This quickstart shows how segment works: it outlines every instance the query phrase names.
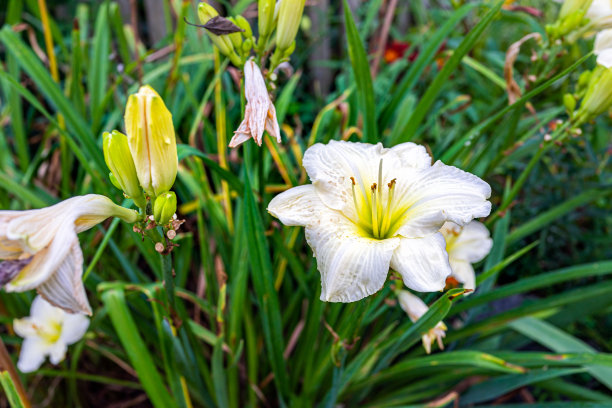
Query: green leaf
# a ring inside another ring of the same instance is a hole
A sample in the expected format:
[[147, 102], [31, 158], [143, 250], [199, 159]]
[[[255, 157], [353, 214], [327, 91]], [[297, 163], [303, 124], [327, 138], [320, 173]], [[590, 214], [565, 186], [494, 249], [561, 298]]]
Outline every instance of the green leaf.
[[[511, 327], [534, 341], [559, 353], [575, 352], [596, 353], [596, 350], [587, 344], [549, 323], [545, 321], [531, 317], [526, 317], [515, 321], [510, 324]], [[612, 367], [605, 367], [594, 365], [585, 366], [590, 373], [602, 383], [612, 390]]]
[[464, 406], [494, 399], [513, 390], [533, 383], [550, 379], [584, 372], [584, 369], [552, 369], [550, 370], [544, 369], [542, 370], [535, 370], [524, 374], [503, 376], [486, 381], [472, 387], [461, 397], [460, 406]]
[[116, 332], [128, 356], [131, 363], [138, 374], [139, 379], [151, 402], [157, 408], [164, 408], [176, 405], [166, 388], [154, 364], [153, 359], [139, 333], [136, 325], [127, 307], [124, 292], [122, 288], [108, 289], [102, 295], [102, 300], [107, 309]]
[[11, 408], [26, 408], [22, 401], [20, 397], [16, 387], [8, 371], [2, 371], [0, 374], [0, 383]]
[[377, 132], [376, 115], [376, 108], [374, 98], [374, 93], [371, 74], [366, 52], [362, 43], [349, 6], [347, 0], [344, 0], [344, 13], [349, 56], [351, 61], [356, 84], [360, 107], [363, 116], [364, 126], [364, 141], [372, 143], [379, 140], [379, 136]]
[[270, 260], [266, 237], [260, 213], [254, 199], [250, 181], [250, 177], [247, 170], [248, 166], [245, 166], [245, 181], [244, 198], [245, 212], [244, 223], [248, 241], [248, 253], [250, 261], [252, 282], [258, 298], [259, 308], [259, 314], [262, 320], [264, 338], [271, 366], [274, 373], [274, 380], [278, 387], [280, 393], [280, 397], [288, 395], [287, 373], [283, 356], [284, 348], [280, 308], [278, 296], [273, 283], [273, 269]]
[[[381, 127], [385, 128], [406, 96], [412, 89], [426, 67], [430, 64], [446, 38], [455, 28], [458, 23], [478, 4], [475, 3], [464, 5], [455, 11], [436, 32], [432, 37], [427, 39], [424, 49], [420, 52], [418, 57], [410, 66], [410, 68], [397, 87], [390, 101], [386, 106], [380, 117]], [[403, 110], [400, 109], [398, 113], [402, 116]]]
[[206, 154], [191, 146], [183, 144], [178, 144], [177, 149], [178, 157], [179, 161], [191, 156], [195, 156], [200, 158], [208, 168], [216, 172], [223, 180], [227, 181], [230, 187], [240, 195], [242, 195], [244, 187], [241, 181], [231, 172], [221, 167], [218, 163], [211, 159]]
[[410, 117], [406, 126], [399, 135], [399, 138], [391, 141], [391, 144], [396, 144], [414, 139], [418, 129], [422, 121], [429, 112], [438, 95], [442, 90], [451, 74], [455, 73], [464, 56], [473, 48], [477, 41], [481, 40], [485, 30], [498, 14], [504, 1], [498, 1], [494, 7], [488, 12], [463, 40], [445, 64], [434, 80], [430, 85]]

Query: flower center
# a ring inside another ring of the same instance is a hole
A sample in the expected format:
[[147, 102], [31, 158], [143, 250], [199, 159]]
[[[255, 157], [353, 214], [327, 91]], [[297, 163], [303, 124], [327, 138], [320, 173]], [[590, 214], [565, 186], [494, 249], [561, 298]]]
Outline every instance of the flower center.
[[405, 213], [404, 209], [399, 208], [395, 199], [396, 181], [395, 177], [386, 184], [386, 189], [383, 183], [383, 160], [381, 159], [379, 163], [379, 167], [377, 183], [372, 183], [368, 188], [363, 180], [356, 181], [355, 177], [350, 177], [352, 185], [352, 192], [357, 218], [354, 222], [360, 229], [364, 235], [376, 239], [384, 239], [392, 237]]
[[43, 339], [49, 343], [54, 343], [61, 337], [62, 323], [59, 321], [52, 321], [45, 325], [41, 325], [31, 324], [36, 331], [39, 337]]

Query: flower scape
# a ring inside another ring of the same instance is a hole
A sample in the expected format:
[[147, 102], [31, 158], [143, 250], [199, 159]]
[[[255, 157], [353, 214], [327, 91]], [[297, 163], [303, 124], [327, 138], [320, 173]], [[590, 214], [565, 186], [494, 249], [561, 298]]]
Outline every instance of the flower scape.
[[0, 406], [29, 407], [480, 407], [612, 407], [612, 44], [612, 2], [608, 0], [370, 1], [251, 0], [247, 1], [5, 1], [0, 12]]

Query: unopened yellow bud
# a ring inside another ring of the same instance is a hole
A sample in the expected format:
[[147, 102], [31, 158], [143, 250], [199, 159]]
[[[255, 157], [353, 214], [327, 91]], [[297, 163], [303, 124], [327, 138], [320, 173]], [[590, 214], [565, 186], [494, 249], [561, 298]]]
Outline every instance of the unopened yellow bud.
[[258, 0], [258, 19], [259, 37], [267, 39], [274, 29], [275, 28], [274, 13], [276, 4], [276, 0]]
[[[207, 34], [213, 43], [219, 50], [224, 55], [230, 59], [235, 66], [242, 66], [242, 61], [235, 51], [231, 40], [228, 35], [216, 35], [207, 30], [206, 29]], [[203, 2], [198, 4], [198, 16], [202, 24], [205, 24], [212, 18], [219, 15], [217, 11], [208, 3]]]
[[276, 34], [276, 46], [283, 52], [291, 46], [297, 34], [300, 25], [300, 21], [304, 10], [305, 0], [282, 0], [280, 4], [278, 19], [278, 24]]
[[177, 199], [175, 193], [171, 191], [169, 191], [158, 196], [155, 200], [153, 208], [154, 218], [156, 223], [160, 225], [165, 225], [169, 223], [176, 211], [177, 207]]
[[133, 199], [136, 205], [142, 208], [146, 205], [142, 191], [140, 187], [134, 162], [130, 151], [127, 136], [115, 130], [111, 133], [105, 132], [103, 135], [103, 150], [105, 162], [111, 172], [109, 176], [113, 184], [118, 188], [124, 191], [127, 196]]
[[130, 95], [126, 108], [125, 117], [125, 122], [128, 139], [129, 148], [134, 161], [137, 175], [141, 186], [149, 196], [154, 197], [171, 189], [177, 176], [178, 160], [175, 134], [171, 114], [165, 105], [161, 97], [148, 85], [140, 88], [137, 94]]
[[559, 19], [563, 19], [572, 14], [578, 11], [586, 12], [590, 6], [593, 0], [565, 0], [560, 11], [559, 15]]

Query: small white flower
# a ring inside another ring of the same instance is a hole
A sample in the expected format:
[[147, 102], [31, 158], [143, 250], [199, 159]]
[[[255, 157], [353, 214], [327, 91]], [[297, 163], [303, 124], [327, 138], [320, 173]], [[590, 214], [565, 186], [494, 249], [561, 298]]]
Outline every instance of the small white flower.
[[268, 206], [268, 211], [286, 225], [305, 226], [306, 238], [316, 258], [322, 281], [321, 301], [353, 302], [377, 292], [384, 284], [390, 267], [399, 273], [407, 287], [420, 292], [437, 291], [444, 289], [446, 277], [451, 273], [444, 239], [439, 230], [445, 221], [452, 221], [463, 226], [475, 218], [487, 216], [492, 205], [487, 200], [491, 191], [489, 185], [475, 176], [439, 162], [431, 166], [431, 159], [424, 147], [411, 143], [404, 143], [389, 149], [370, 144], [332, 141], [328, 145], [316, 144], [306, 151], [302, 162], [313, 184], [292, 188], [274, 198]]
[[0, 211], [0, 261], [0, 281], [0, 285], [4, 285], [7, 292], [21, 292], [36, 288], [45, 299], [54, 305], [72, 313], [81, 313], [92, 314], [82, 281], [83, 265], [83, 257], [77, 235], [112, 216], [119, 217], [129, 222], [135, 222], [138, 216], [136, 212], [117, 205], [105, 196], [91, 194], [83, 196], [74, 197], [47, 208], [24, 211]]
[[32, 303], [29, 317], [14, 320], [13, 325], [16, 334], [24, 338], [17, 366], [19, 370], [25, 373], [36, 371], [48, 355], [52, 364], [56, 365], [64, 360], [68, 345], [75, 343], [83, 337], [89, 325], [89, 319], [82, 314], [69, 314], [45, 301], [42, 297], [37, 296]]
[[450, 264], [452, 271], [452, 276], [462, 283], [465, 289], [475, 290], [475, 274], [472, 264], [480, 261], [486, 257], [492, 248], [493, 243], [488, 230], [481, 222], [473, 221], [463, 227], [450, 222], [445, 223], [440, 231], [444, 236]]
[[271, 100], [262, 74], [259, 68], [252, 58], [244, 64], [245, 88], [245, 95], [247, 102], [245, 109], [245, 115], [243, 120], [229, 144], [229, 147], [236, 147], [251, 138], [261, 147], [264, 130], [267, 130], [271, 137], [276, 138], [280, 144], [281, 138], [279, 126], [274, 105]]
[[[418, 297], [407, 291], [401, 290], [398, 295], [398, 299], [401, 307], [408, 315], [412, 322], [416, 323], [428, 310], [427, 305]], [[447, 326], [441, 321], [422, 336], [422, 340], [423, 346], [427, 354], [431, 354], [431, 346], [434, 341], [435, 340], [442, 351], [444, 348], [443, 339], [446, 334]]]

